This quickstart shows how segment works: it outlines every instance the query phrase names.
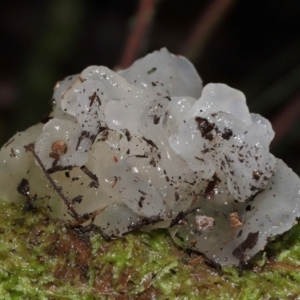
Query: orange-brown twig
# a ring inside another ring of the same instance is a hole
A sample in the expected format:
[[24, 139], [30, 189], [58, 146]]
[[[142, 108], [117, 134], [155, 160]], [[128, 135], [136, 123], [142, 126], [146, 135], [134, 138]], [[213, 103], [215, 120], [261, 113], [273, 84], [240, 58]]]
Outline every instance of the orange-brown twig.
[[137, 13], [135, 23], [133, 28], [128, 39], [120, 62], [119, 67], [123, 69], [128, 67], [134, 62], [143, 43], [146, 34], [149, 28], [154, 15], [155, 7], [157, 0], [139, 0], [139, 9]]
[[276, 133], [274, 140], [272, 143], [273, 146], [279, 142], [284, 136], [292, 127], [296, 121], [300, 118], [300, 94], [297, 94], [295, 98], [288, 102], [282, 110], [277, 117], [276, 117], [271, 121], [273, 128]]
[[183, 44], [183, 45], [179, 51], [180, 54], [187, 57], [192, 61], [195, 61], [199, 56], [204, 48], [204, 44], [205, 44], [209, 36], [212, 32], [216, 26], [221, 20], [234, 2], [236, 0], [215, 0], [207, 9], [203, 15], [202, 11], [195, 25], [187, 39]]

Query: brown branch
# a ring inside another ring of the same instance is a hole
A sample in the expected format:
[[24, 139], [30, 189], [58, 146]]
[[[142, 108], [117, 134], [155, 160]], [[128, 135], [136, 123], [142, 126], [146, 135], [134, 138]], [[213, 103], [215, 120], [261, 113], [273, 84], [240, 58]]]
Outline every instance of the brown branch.
[[145, 39], [145, 36], [148, 30], [153, 19], [154, 14], [155, 10], [155, 6], [158, 0], [139, 0], [139, 8], [136, 17], [135, 23], [133, 28], [127, 41], [119, 66], [122, 69], [129, 67], [134, 61], [137, 57], [138, 54]]
[[294, 124], [300, 117], [300, 95], [299, 93], [296, 97], [286, 104], [286, 105], [281, 111], [278, 116], [274, 118], [271, 123], [276, 134], [273, 143], [272, 141], [272, 146], [273, 146], [278, 143], [291, 128]]
[[188, 58], [192, 61], [195, 61], [200, 55], [204, 48], [204, 46], [212, 32], [225, 15], [235, 0], [216, 0], [212, 2], [212, 3], [203, 14], [202, 11], [195, 25], [187, 39], [179, 51], [180, 54]]

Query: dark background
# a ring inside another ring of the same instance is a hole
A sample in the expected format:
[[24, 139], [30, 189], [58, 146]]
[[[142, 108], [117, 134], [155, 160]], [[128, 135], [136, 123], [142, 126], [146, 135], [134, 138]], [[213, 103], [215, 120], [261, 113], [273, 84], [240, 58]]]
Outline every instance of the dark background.
[[[277, 133], [277, 138], [272, 144], [272, 152], [284, 160], [300, 175], [300, 0], [215, 0], [157, 0], [151, 25], [145, 35], [138, 56], [142, 56], [165, 45], [172, 53], [189, 55], [205, 83], [212, 82], [222, 82], [241, 90], [246, 94], [251, 111], [259, 113], [270, 119]], [[10, 136], [41, 120], [50, 108], [50, 101], [54, 84], [65, 76], [80, 72], [89, 65], [105, 65], [111, 68], [119, 66], [128, 36], [134, 26], [140, 1], [130, 0], [10, 0], [0, 2], [0, 144], [4, 143]], [[189, 54], [187, 39], [199, 21], [208, 26], [207, 38], [199, 38], [200, 45], [195, 54]], [[225, 2], [231, 2], [229, 8], [215, 18], [213, 25], [208, 23], [217, 15], [217, 10]]]

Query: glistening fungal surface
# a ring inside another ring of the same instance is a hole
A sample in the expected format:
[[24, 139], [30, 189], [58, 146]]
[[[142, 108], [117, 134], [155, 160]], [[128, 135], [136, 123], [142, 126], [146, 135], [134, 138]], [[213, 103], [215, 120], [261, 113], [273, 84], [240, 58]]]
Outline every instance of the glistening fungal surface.
[[165, 48], [136, 61], [131, 67], [116, 73], [103, 66], [91, 66], [78, 75], [67, 77], [56, 85], [53, 97], [53, 109], [46, 124], [38, 124], [14, 136], [2, 148], [0, 154], [0, 197], [6, 201], [17, 200], [24, 196], [30, 204], [39, 207], [44, 207], [50, 216], [64, 220], [74, 219], [81, 224], [92, 222], [99, 227], [104, 235], [111, 238], [120, 237], [137, 228], [148, 231], [157, 228], [169, 228], [170, 235], [178, 245], [202, 252], [210, 259], [223, 266], [245, 263], [266, 245], [268, 238], [286, 231], [291, 228], [299, 215], [300, 193], [300, 180], [292, 170], [268, 151], [274, 135], [270, 122], [261, 116], [249, 113], [244, 94], [224, 84], [208, 84], [202, 88], [202, 81], [191, 63], [184, 58], [170, 54]]

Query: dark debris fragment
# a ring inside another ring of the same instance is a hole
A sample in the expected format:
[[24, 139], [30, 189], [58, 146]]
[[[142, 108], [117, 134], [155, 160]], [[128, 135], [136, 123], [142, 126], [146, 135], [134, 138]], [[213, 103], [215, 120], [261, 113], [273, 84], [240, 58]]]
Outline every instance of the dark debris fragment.
[[91, 188], [92, 187], [94, 187], [98, 188], [99, 186], [99, 181], [97, 175], [91, 172], [86, 166], [82, 166], [80, 169], [91, 179], [92, 179], [92, 183], [90, 183]]
[[212, 140], [213, 136], [211, 132], [215, 127], [215, 125], [214, 123], [210, 123], [207, 119], [198, 116], [194, 118], [196, 119], [195, 120], [198, 125], [198, 128], [201, 133], [202, 137], [209, 140]]
[[171, 228], [176, 225], [180, 223], [183, 220], [190, 214], [195, 212], [196, 210], [200, 209], [200, 207], [196, 207], [191, 209], [190, 209], [186, 211], [182, 211], [177, 214], [175, 218], [173, 218], [169, 227]]
[[142, 218], [139, 220], [135, 222], [131, 222], [128, 226], [128, 230], [130, 230], [122, 235], [124, 235], [128, 233], [133, 230], [139, 229], [144, 226], [152, 224], [152, 225], [161, 221], [163, 221], [163, 218], [159, 215], [155, 215], [157, 216], [152, 216], [148, 218]]
[[241, 261], [244, 262], [246, 257], [245, 256], [245, 252], [247, 249], [251, 250], [256, 244], [258, 240], [259, 232], [258, 230], [257, 232], [253, 233], [250, 232], [245, 240], [234, 249], [232, 253], [234, 257], [235, 257]]

